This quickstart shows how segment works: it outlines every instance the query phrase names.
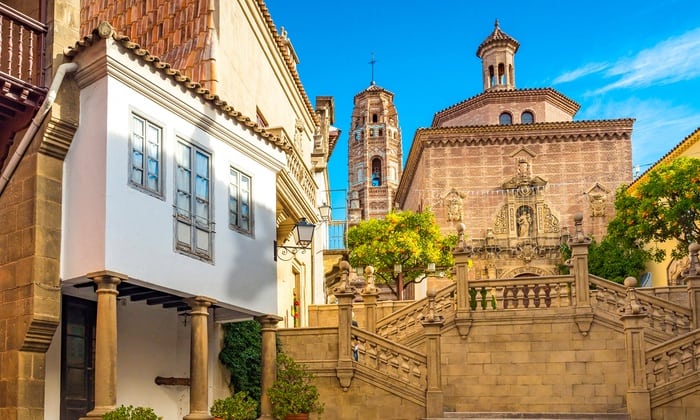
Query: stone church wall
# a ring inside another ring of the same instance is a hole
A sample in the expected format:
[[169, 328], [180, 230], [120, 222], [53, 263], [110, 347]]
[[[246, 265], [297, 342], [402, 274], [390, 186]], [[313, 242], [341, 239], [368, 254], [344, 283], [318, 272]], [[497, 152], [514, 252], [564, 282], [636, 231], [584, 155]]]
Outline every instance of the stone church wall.
[[[616, 139], [589, 141], [583, 135], [572, 141], [540, 142], [534, 133], [532, 140], [527, 142], [480, 141], [473, 145], [453, 144], [461, 139], [445, 138], [439, 143], [434, 141], [424, 150], [414, 178], [415, 182], [407, 192], [404, 209], [416, 210], [418, 201], [423, 208], [431, 206], [444, 233], [454, 233], [459, 222], [465, 223], [468, 235], [472, 237], [483, 237], [487, 228], [493, 226], [500, 207], [507, 202], [507, 193], [500, 185], [517, 175], [517, 159], [512, 156], [525, 149], [535, 155], [530, 159], [531, 165], [531, 175], [542, 178], [547, 183], [543, 188], [543, 197], [562, 226], [568, 226], [576, 213], [581, 212], [584, 216], [586, 230], [596, 238], [601, 238], [613, 213], [614, 192], [618, 186], [631, 180], [631, 153], [629, 140]], [[607, 191], [603, 211], [595, 215], [587, 192], [598, 185]], [[448, 218], [448, 210], [444, 198], [452, 190], [463, 196], [459, 218]]]

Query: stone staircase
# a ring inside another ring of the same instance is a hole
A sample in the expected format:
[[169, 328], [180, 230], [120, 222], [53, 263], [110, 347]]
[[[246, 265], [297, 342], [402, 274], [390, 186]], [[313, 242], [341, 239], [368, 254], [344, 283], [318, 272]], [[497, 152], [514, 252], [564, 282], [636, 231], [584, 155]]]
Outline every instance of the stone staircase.
[[[577, 244], [572, 251], [572, 271], [569, 275], [490, 279], [469, 279], [468, 260], [456, 254], [456, 282], [437, 291], [429, 290], [426, 298], [400, 305], [380, 306], [376, 300], [377, 292], [368, 287], [358, 292], [347, 283], [349, 265], [342, 269], [341, 286], [333, 290], [339, 303], [314, 315], [317, 320], [323, 314], [327, 322], [310, 328], [278, 331], [280, 343], [291, 356], [305, 363], [316, 375], [318, 388], [326, 404], [324, 417], [340, 420], [368, 418], [437, 420], [458, 419], [584, 419], [667, 420], [700, 418], [700, 303], [700, 261], [696, 275], [688, 276], [686, 286], [642, 289], [630, 288], [588, 274], [585, 244]], [[352, 314], [357, 314], [359, 326], [351, 326]], [[353, 302], [359, 292], [364, 302]], [[698, 261], [697, 251], [691, 258]]]

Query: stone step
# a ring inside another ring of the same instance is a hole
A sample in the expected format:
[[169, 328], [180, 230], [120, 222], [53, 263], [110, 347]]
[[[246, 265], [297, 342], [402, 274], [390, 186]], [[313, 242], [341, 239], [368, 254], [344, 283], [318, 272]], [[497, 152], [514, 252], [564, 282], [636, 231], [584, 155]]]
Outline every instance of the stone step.
[[458, 419], [481, 420], [491, 419], [510, 420], [524, 419], [537, 420], [548, 420], [552, 419], [561, 420], [629, 420], [628, 413], [529, 413], [507, 412], [445, 412], [442, 417], [437, 417], [425, 418], [421, 420], [453, 420]]

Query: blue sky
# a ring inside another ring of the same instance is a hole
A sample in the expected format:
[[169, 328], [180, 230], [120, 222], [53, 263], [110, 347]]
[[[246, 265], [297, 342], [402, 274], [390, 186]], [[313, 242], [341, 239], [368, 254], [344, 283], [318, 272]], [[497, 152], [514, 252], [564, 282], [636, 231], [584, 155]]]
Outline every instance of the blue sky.
[[516, 88], [535, 88], [552, 87], [582, 106], [574, 120], [635, 118], [633, 137], [633, 164], [643, 171], [700, 126], [700, 1], [606, 1], [590, 0], [586, 2], [538, 1], [501, 1], [423, 0], [387, 1], [267, 0], [266, 4], [278, 29], [285, 28], [300, 59], [298, 70], [312, 104], [317, 95], [333, 95], [336, 107], [335, 124], [343, 132], [330, 160], [331, 188], [342, 191], [333, 193], [333, 208], [344, 207], [343, 191], [347, 184], [347, 140], [354, 95], [369, 86], [371, 79], [370, 57], [375, 54], [374, 78], [377, 84], [394, 93], [406, 157], [417, 128], [430, 126], [434, 113], [482, 92], [481, 65], [475, 53], [478, 46], [493, 30], [495, 19], [499, 20], [501, 29], [521, 43], [515, 58]]

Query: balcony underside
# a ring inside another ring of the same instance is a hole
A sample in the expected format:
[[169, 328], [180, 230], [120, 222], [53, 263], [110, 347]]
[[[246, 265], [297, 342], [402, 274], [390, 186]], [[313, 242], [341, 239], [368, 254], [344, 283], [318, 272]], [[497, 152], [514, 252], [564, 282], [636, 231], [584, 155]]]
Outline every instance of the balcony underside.
[[0, 167], [3, 166], [13, 142], [15, 134], [27, 127], [46, 96], [46, 89], [30, 85], [0, 71]]

